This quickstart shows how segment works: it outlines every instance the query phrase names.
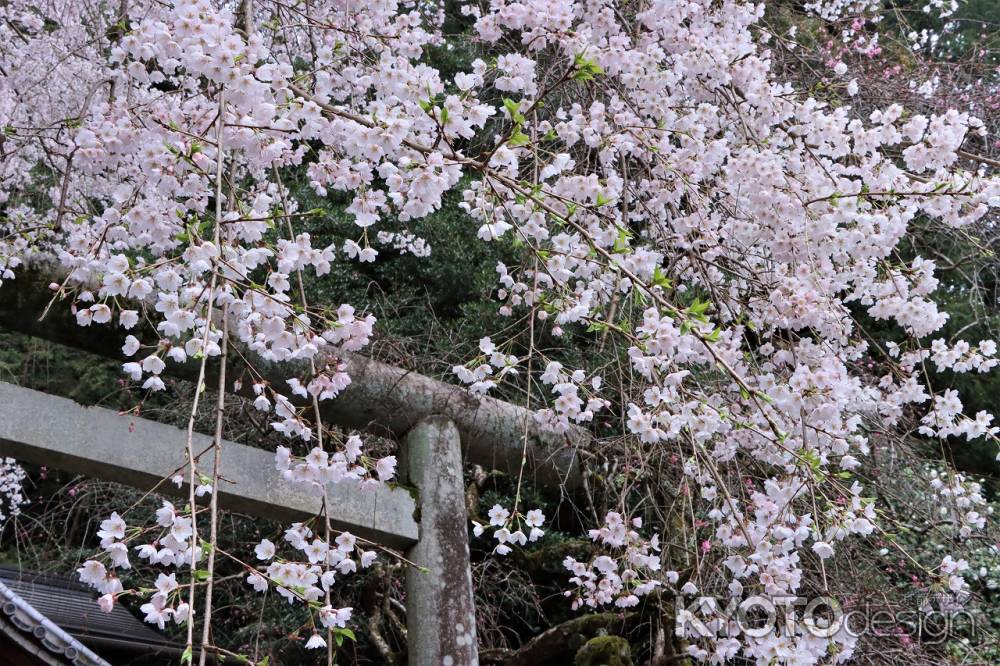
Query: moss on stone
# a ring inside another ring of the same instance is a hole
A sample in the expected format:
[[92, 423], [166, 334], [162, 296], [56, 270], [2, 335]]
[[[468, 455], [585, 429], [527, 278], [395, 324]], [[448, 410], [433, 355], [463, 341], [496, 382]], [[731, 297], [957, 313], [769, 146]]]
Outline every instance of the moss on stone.
[[619, 636], [605, 635], [595, 637], [586, 642], [576, 654], [574, 661], [575, 666], [632, 666], [631, 652], [629, 642]]

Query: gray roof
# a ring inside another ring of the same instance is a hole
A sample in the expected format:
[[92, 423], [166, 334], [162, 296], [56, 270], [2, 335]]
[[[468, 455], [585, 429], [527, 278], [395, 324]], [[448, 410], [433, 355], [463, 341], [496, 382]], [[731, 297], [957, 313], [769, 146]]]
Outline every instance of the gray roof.
[[71, 663], [80, 666], [109, 666], [108, 662], [93, 651], [137, 652], [146, 653], [180, 653], [178, 647], [135, 617], [120, 604], [116, 604], [111, 613], [102, 612], [97, 605], [95, 594], [87, 588], [66, 577], [46, 575], [0, 566], [0, 622], [13, 625], [22, 632], [29, 634], [51, 654], [62, 656], [53, 662], [32, 651], [46, 663], [62, 664]]
[[[42, 614], [4, 583], [0, 581], [0, 601], [4, 617], [0, 619], [0, 630], [12, 641], [47, 664], [71, 663], [80, 666], [109, 666], [109, 664]], [[54, 658], [50, 655], [61, 655], [64, 659]], [[32, 638], [19, 634], [18, 630], [31, 636]]]

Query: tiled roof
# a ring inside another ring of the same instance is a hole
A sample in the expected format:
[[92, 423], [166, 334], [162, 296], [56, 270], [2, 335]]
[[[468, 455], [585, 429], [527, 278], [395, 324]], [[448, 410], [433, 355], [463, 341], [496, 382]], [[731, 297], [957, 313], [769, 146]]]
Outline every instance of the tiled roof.
[[0, 566], [0, 600], [4, 614], [21, 630], [31, 634], [51, 652], [63, 656], [68, 662], [82, 666], [108, 666], [108, 662], [92, 651], [103, 652], [105, 648], [119, 652], [169, 653], [181, 651], [176, 646], [136, 618], [123, 606], [116, 604], [111, 613], [105, 613], [97, 607], [94, 592], [66, 577], [46, 575]]
[[[13, 642], [19, 645], [26, 651], [34, 653], [45, 663], [69, 663], [78, 666], [110, 666], [107, 662], [93, 652], [34, 608], [3, 582], [0, 582], [0, 608], [5, 616], [0, 621], [0, 630]], [[46, 651], [63, 659], [42, 659], [42, 651], [37, 648], [38, 643]], [[29, 636], [18, 635], [18, 630]]]

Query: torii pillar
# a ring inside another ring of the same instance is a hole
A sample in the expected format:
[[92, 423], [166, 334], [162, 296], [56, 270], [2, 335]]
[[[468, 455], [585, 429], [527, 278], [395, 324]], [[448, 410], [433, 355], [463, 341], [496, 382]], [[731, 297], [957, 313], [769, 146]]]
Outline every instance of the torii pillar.
[[420, 539], [406, 554], [416, 566], [408, 566], [406, 580], [408, 654], [410, 666], [479, 666], [475, 607], [473, 593], [468, 535], [468, 518], [465, 505], [460, 434], [454, 423], [445, 416], [431, 415], [421, 420], [408, 434], [403, 448], [404, 466], [410, 484], [416, 485], [419, 492]]

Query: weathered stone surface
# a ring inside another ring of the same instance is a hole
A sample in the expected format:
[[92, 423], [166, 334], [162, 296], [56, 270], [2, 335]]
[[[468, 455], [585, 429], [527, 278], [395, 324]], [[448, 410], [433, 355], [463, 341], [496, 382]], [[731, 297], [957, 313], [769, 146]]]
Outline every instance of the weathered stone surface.
[[[185, 464], [186, 434], [182, 429], [98, 407], [82, 407], [73, 401], [0, 382], [0, 453], [19, 459], [147, 489]], [[219, 498], [221, 506], [239, 512], [283, 521], [303, 520], [320, 512], [321, 500], [281, 480], [275, 469], [271, 452], [225, 441], [223, 445]], [[407, 489], [384, 486], [363, 490], [347, 483], [330, 486], [330, 511], [333, 527], [385, 545], [402, 548], [412, 545], [418, 538], [414, 497]], [[196, 433], [194, 444], [195, 452], [208, 451], [213, 439]], [[159, 491], [187, 494], [168, 482], [161, 485]], [[460, 460], [456, 468], [461, 479]]]
[[[451, 419], [459, 430], [466, 461], [516, 474], [520, 470], [526, 424], [529, 439], [526, 474], [538, 484], [576, 488], [581, 482], [576, 450], [590, 442], [589, 432], [576, 426], [561, 434], [539, 428], [529, 411], [517, 405], [487, 397], [477, 398], [464, 388], [355, 354], [340, 355], [353, 381], [336, 399], [320, 403], [325, 422], [390, 434], [401, 438], [424, 417], [438, 413]], [[54, 304], [43, 321], [37, 321], [52, 296], [47, 286], [51, 279], [43, 271], [19, 270], [15, 280], [5, 281], [0, 291], [0, 326], [118, 360], [123, 339], [127, 332], [118, 328], [95, 325], [84, 328], [77, 325], [65, 301]], [[275, 386], [284, 386], [288, 376], [308, 376], [308, 367], [285, 363], [271, 364], [247, 352], [258, 372]], [[169, 364], [164, 372], [187, 378], [197, 376], [197, 363], [185, 365]], [[244, 391], [250, 392], [250, 383], [246, 381]]]
[[408, 553], [408, 558], [424, 570], [408, 568], [406, 583], [409, 666], [474, 666], [479, 663], [468, 537], [468, 525], [465, 505], [459, 432], [454, 423], [444, 416], [430, 416], [419, 422], [407, 436], [404, 466], [409, 475], [409, 481], [418, 487], [422, 539]]

